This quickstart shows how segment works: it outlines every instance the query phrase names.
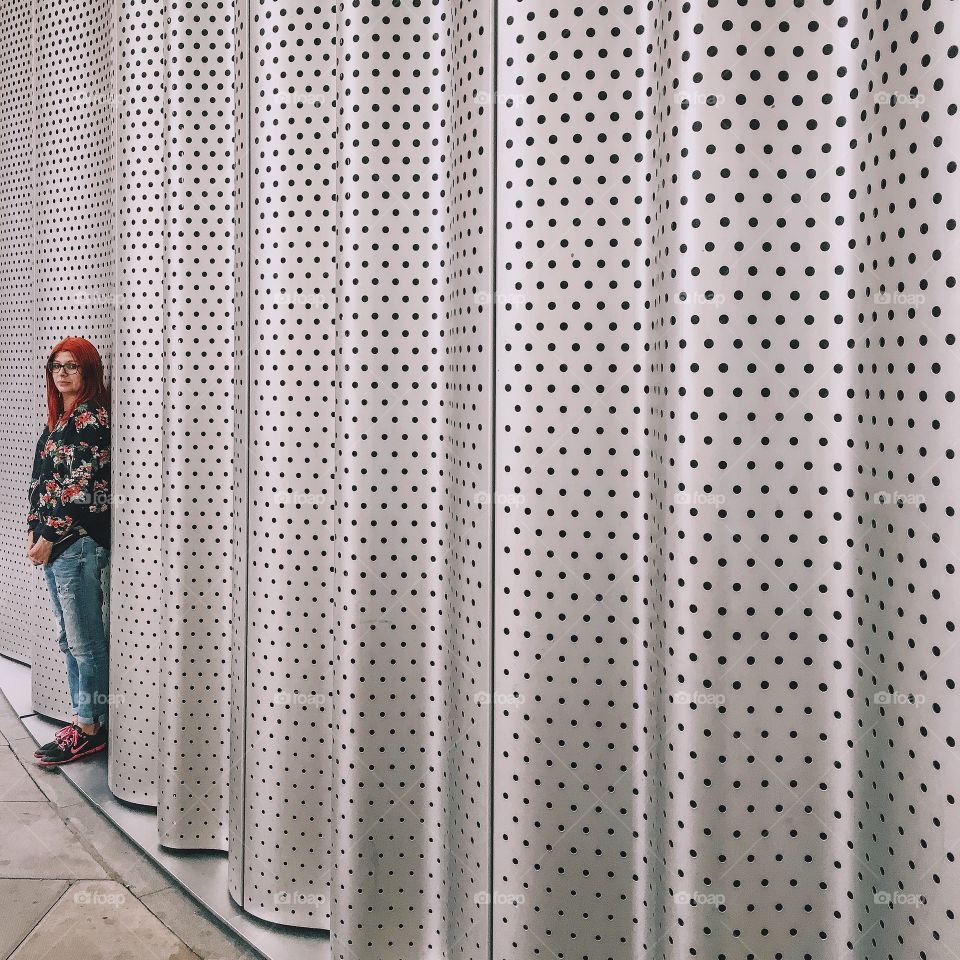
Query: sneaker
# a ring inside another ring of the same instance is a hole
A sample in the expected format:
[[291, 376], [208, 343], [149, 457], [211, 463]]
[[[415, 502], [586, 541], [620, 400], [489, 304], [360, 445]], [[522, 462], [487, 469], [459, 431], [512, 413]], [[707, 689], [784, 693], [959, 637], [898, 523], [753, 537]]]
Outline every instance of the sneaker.
[[66, 734], [65, 738], [55, 751], [51, 751], [38, 760], [38, 764], [42, 766], [52, 766], [65, 764], [105, 749], [107, 745], [107, 735], [105, 727], [100, 727], [95, 734], [84, 733], [78, 725], [73, 730]]
[[52, 752], [56, 752], [60, 750], [63, 743], [67, 740], [75, 726], [72, 722], [55, 733], [54, 740], [40, 746], [35, 750], [34, 757], [39, 759]]

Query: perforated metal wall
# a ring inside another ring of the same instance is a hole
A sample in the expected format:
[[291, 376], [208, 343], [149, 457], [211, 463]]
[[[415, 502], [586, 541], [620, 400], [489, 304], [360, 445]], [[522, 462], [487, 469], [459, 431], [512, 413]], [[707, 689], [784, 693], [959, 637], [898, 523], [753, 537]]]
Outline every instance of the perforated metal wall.
[[[333, 89], [332, 49], [311, 65], [311, 55], [275, 37], [310, 31], [307, 11], [254, 3], [249, 10], [238, 6], [237, 119], [238, 219], [237, 328], [244, 336], [237, 378], [238, 448], [242, 448], [235, 475], [244, 484], [235, 497], [239, 510], [235, 555], [238, 559], [235, 636], [246, 639], [235, 666], [234, 687], [241, 710], [236, 728], [243, 733], [243, 751], [237, 757], [230, 857], [232, 894], [257, 916], [311, 926], [328, 926], [332, 839], [330, 804], [333, 773], [330, 704], [334, 652], [332, 647], [334, 424], [333, 242], [335, 235], [333, 105], [298, 77], [326, 74], [325, 90]], [[272, 842], [262, 843], [266, 824]]]
[[233, 270], [234, 335], [232, 452], [233, 500], [231, 519], [232, 537], [231, 596], [231, 674], [228, 806], [228, 883], [231, 896], [244, 906], [245, 779], [247, 743], [246, 653], [247, 647], [247, 573], [249, 544], [247, 535], [248, 473], [250, 317], [248, 290], [251, 263], [248, 189], [249, 175], [248, 129], [249, 101], [248, 35], [249, 19], [247, 0], [233, 0], [231, 13], [235, 30], [232, 51], [232, 148], [234, 153], [233, 206], [234, 251]]
[[[629, 935], [631, 915], [642, 918], [646, 956], [894, 956], [936, 954], [955, 934], [950, 898], [952, 798], [953, 736], [939, 720], [953, 689], [955, 603], [947, 586], [955, 571], [954, 489], [954, 436], [943, 433], [953, 401], [955, 280], [947, 261], [956, 225], [943, 188], [956, 171], [954, 110], [956, 13], [950, 4], [855, 9], [799, 4], [709, 11], [670, 5], [653, 24], [642, 100], [648, 147], [639, 173], [652, 176], [640, 196], [650, 215], [641, 235], [645, 318], [643, 399], [634, 407], [644, 480], [637, 483], [643, 602], [632, 606], [643, 647], [634, 664], [634, 759], [622, 773], [605, 758], [616, 721], [629, 730], [626, 711], [595, 715], [589, 740], [579, 722], [577, 772], [630, 845], [638, 885], [608, 886], [604, 906], [610, 927], [578, 914], [577, 940], [595, 932], [598, 954], [615, 956]], [[535, 918], [514, 913], [521, 944], [541, 941], [560, 954], [571, 947], [574, 930], [549, 926], [552, 908]], [[595, 850], [595, 810], [585, 808], [578, 851]], [[590, 613], [621, 624], [620, 588]], [[552, 671], [560, 694], [575, 676]], [[533, 900], [545, 902], [538, 878]]]
[[[113, 633], [112, 789], [125, 798], [157, 803], [161, 840], [171, 846], [228, 849], [231, 895], [255, 916], [329, 930], [337, 960], [421, 958], [862, 957], [938, 956], [954, 941], [955, 675], [955, 342], [957, 14], [947, 0], [904, 6], [761, 1], [557, 6], [538, 2], [342, 4], [308, 8], [247, 0], [197, 5], [119, 0], [117, 417]], [[101, 152], [94, 149], [65, 209], [66, 236], [82, 210], [99, 211]], [[52, 200], [37, 274], [46, 316], [52, 303]], [[91, 312], [66, 317], [110, 336]], [[97, 279], [106, 238], [85, 263]]]
[[41, 590], [47, 591], [42, 578], [26, 558], [25, 506], [34, 451], [25, 439], [38, 430], [38, 393], [43, 374], [35, 365], [32, 180], [33, 174], [32, 38], [33, 22], [31, 4], [4, 3], [0, 5], [0, 369], [6, 416], [0, 419], [0, 492], [0, 652], [24, 662], [32, 661], [34, 637], [47, 627], [48, 616]]
[[653, 957], [638, 896], [644, 880], [643, 814], [657, 818], [659, 770], [652, 766], [647, 780], [640, 704], [649, 703], [641, 685], [656, 678], [644, 649], [664, 640], [660, 629], [645, 622], [647, 540], [644, 520], [653, 496], [645, 430], [657, 422], [656, 399], [645, 393], [656, 334], [649, 326], [652, 292], [648, 283], [653, 205], [643, 191], [657, 164], [643, 140], [656, 119], [640, 94], [654, 79], [638, 76], [644, 37], [640, 11], [630, 4], [588, 9], [500, 2], [497, 75], [497, 322], [495, 619], [493, 957]]
[[954, 4], [934, 4], [872, 12], [858, 31], [865, 39], [858, 64], [867, 93], [856, 156], [863, 181], [851, 183], [847, 221], [860, 253], [853, 260], [864, 317], [847, 415], [857, 441], [846, 510], [853, 518], [850, 554], [843, 565], [850, 578], [843, 659], [849, 689], [835, 692], [848, 748], [841, 764], [819, 763], [836, 801], [828, 811], [834, 848], [843, 847], [855, 907], [844, 911], [842, 919], [862, 956], [934, 953], [956, 940], [957, 739], [958, 606], [956, 578], [960, 556], [957, 515], [960, 468], [957, 461], [957, 256], [957, 177], [960, 147], [957, 117], [959, 12]]
[[111, 656], [112, 693], [117, 704], [112, 720], [109, 783], [124, 800], [158, 804], [159, 835], [165, 845], [182, 848], [226, 848], [229, 792], [231, 596], [234, 403], [232, 185], [232, 37], [219, 29], [230, 22], [228, 6], [211, 6], [203, 15], [165, 20], [164, 5], [147, 0], [117, 5], [118, 47], [118, 395], [122, 412], [115, 431], [115, 524], [121, 536], [113, 555], [115, 617], [122, 623]]
[[[34, 232], [35, 347], [33, 369], [40, 372], [52, 346], [66, 335], [80, 335], [89, 338], [103, 357], [106, 381], [112, 381], [115, 297], [114, 114], [115, 57], [112, 6], [108, 0], [73, 0], [67, 3], [35, 0], [33, 102], [35, 111], [33, 204]], [[48, 630], [38, 632], [32, 664], [33, 700], [35, 709], [51, 716], [68, 717], [70, 713], [63, 656], [56, 642], [56, 629], [51, 612]], [[38, 436], [45, 418], [45, 397], [38, 388], [38, 414], [33, 432]], [[50, 610], [49, 598], [44, 598], [43, 609]]]
[[161, 542], [163, 426], [165, 157], [165, 125], [163, 9], [151, 0], [115, 4], [117, 51], [116, 133], [118, 148], [117, 179], [116, 370], [113, 388], [117, 412], [111, 429], [114, 538], [111, 549], [111, 595], [114, 627], [111, 639], [111, 709], [108, 780], [114, 794], [130, 803], [157, 804], [160, 711], [160, 663], [166, 638], [166, 594]]
[[487, 951], [488, 795], [490, 625], [491, 431], [491, 113], [483, 95], [490, 85], [491, 7], [365, 10], [366, 16], [339, 9], [336, 378], [336, 562], [335, 761], [332, 937], [336, 956], [396, 943], [391, 952], [416, 953], [433, 948], [446, 956], [473, 956]]
[[212, 3], [202, 8], [173, 4], [166, 35], [164, 338], [164, 393], [161, 538], [166, 633], [161, 652], [159, 824], [161, 842], [172, 847], [225, 847], [227, 842], [231, 625], [232, 621], [231, 558], [233, 352], [232, 258], [233, 244], [231, 91], [232, 31], [222, 29], [229, 21], [229, 4]]
[[4, 573], [0, 581], [0, 651], [32, 664], [33, 704], [37, 711], [56, 717], [69, 716], [67, 686], [56, 626], [42, 572], [30, 564], [25, 556], [27, 495], [35, 444], [46, 418], [43, 365], [53, 345], [67, 333], [88, 336], [103, 354], [108, 382], [111, 374], [114, 337], [113, 148], [113, 78], [112, 19], [109, 5], [98, 1], [52, 4], [37, 0], [30, 4], [0, 4], [0, 162], [4, 175], [0, 198], [0, 369], [3, 373], [3, 400], [8, 414], [0, 431], [0, 447], [5, 453], [0, 479], [4, 495]]

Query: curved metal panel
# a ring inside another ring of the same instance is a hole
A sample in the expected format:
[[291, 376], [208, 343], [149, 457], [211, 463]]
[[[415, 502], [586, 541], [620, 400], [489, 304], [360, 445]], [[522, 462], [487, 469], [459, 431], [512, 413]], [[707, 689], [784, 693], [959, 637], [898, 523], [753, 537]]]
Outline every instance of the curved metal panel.
[[248, 56], [249, 0], [233, 0], [234, 41], [232, 53], [232, 126], [234, 161], [233, 208], [234, 250], [233, 277], [234, 307], [234, 371], [232, 555], [232, 613], [229, 782], [228, 807], [228, 886], [231, 897], [242, 906], [244, 902], [244, 817], [247, 726], [246, 721], [247, 598], [248, 532], [248, 472], [250, 316], [248, 282], [252, 259], [249, 253], [250, 240], [248, 123], [249, 111], [249, 60]]
[[164, 176], [163, 5], [151, 0], [124, 0], [117, 20], [118, 38], [118, 219], [116, 367], [113, 389], [116, 414], [112, 431], [112, 471], [114, 540], [111, 561], [112, 624], [111, 637], [111, 709], [108, 781], [111, 791], [123, 800], [156, 805], [159, 749], [159, 667], [166, 606], [160, 537], [163, 417], [163, 280]]
[[[933, 119], [949, 115], [957, 47], [944, 38], [946, 3], [886, 16], [817, 18], [807, 5], [751, 5], [750, 12], [696, 4], [567, 8], [501, 0], [498, 273], [499, 295], [517, 294], [498, 321], [497, 488], [516, 497], [497, 525], [496, 665], [510, 702], [495, 721], [495, 957], [860, 956], [936, 953], [950, 922], [931, 904], [953, 863], [948, 841], [953, 797], [939, 776], [953, 749], [944, 707], [952, 685], [956, 607], [949, 590], [955, 541], [953, 444], [941, 433], [956, 397], [943, 372], [956, 370], [955, 344], [942, 319], [955, 313], [955, 271], [945, 264], [955, 223], [943, 206], [954, 141]], [[918, 816], [937, 836], [917, 837]]]
[[[625, 91], [635, 92], [640, 8], [592, 10], [499, 0], [497, 207], [498, 261], [496, 488], [501, 501], [496, 528], [494, 762], [494, 958], [647, 956], [633, 901], [640, 867], [635, 849], [643, 834], [643, 740], [636, 713], [646, 661], [643, 568], [647, 545], [641, 536], [648, 500], [640, 454], [647, 409], [643, 340], [644, 216], [651, 212], [640, 204], [644, 176], [641, 111], [622, 99]], [[609, 108], [596, 100], [600, 88], [613, 94]]]
[[158, 826], [161, 844], [177, 848], [226, 848], [228, 840], [230, 665], [232, 610], [231, 568], [233, 464], [233, 272], [232, 107], [232, 33], [223, 29], [231, 8], [219, 1], [203, 7], [184, 6], [189, 15], [180, 16], [177, 2], [167, 23], [165, 63], [166, 70], [164, 391], [161, 541], [166, 610], [161, 660]]
[[33, 100], [33, 11], [30, 3], [0, 2], [0, 367], [6, 416], [0, 420], [0, 449], [4, 452], [0, 470], [0, 652], [28, 664], [32, 660], [35, 638], [54, 631], [44, 575], [26, 559], [25, 505], [32, 467], [33, 445], [29, 438], [42, 431], [38, 397], [44, 374], [36, 365], [33, 271], [33, 208], [32, 204], [34, 111]]
[[[114, 33], [111, 0], [70, 0], [66, 3], [36, 0], [34, 23], [34, 106], [36, 111], [34, 177], [32, 188], [35, 231], [34, 274], [36, 313], [36, 344], [33, 369], [40, 370], [54, 344], [68, 334], [88, 337], [102, 355], [107, 382], [112, 378], [114, 331], [114, 82]], [[63, 661], [51, 611], [48, 628], [38, 634], [32, 666], [33, 708], [51, 717], [69, 717], [71, 711]], [[74, 25], [79, 22], [86, 26], [78, 32]], [[42, 412], [36, 427], [46, 418]], [[47, 597], [43, 608], [51, 608]]]
[[[475, 4], [332, 4], [323, 11], [257, 0], [170, 5], [119, 0], [121, 67], [115, 513], [111, 786], [123, 797], [156, 803], [163, 844], [228, 849], [230, 893], [255, 916], [329, 931], [337, 960], [442, 958], [898, 955], [934, 954], [950, 937], [952, 785], [956, 543], [954, 270], [957, 50], [945, 0], [888, 13], [766, 3], [569, 6], [514, 0]], [[36, 329], [23, 347], [22, 202], [0, 189], [0, 318], [9, 319], [4, 369], [25, 349], [32, 364], [60, 332], [84, 330], [110, 353], [113, 280], [109, 12], [103, 3], [36, 4]], [[59, 653], [41, 644], [34, 675], [37, 709], [63, 711]], [[10, 123], [24, 105], [0, 102], [0, 167], [24, 176]], [[0, 40], [0, 96], [24, 70]], [[0, 32], [27, 29], [1, 5]], [[64, 28], [76, 16], [95, 25], [82, 35]]]
[[873, 31], [857, 53], [871, 64], [861, 100], [865, 115], [857, 139], [871, 148], [857, 151], [856, 204], [850, 191], [848, 218], [856, 218], [859, 255], [852, 254], [859, 315], [858, 361], [850, 392], [856, 426], [856, 474], [851, 471], [845, 509], [852, 521], [846, 569], [851, 571], [850, 615], [843, 660], [847, 682], [833, 697], [842, 701], [848, 736], [841, 755], [852, 794], [836, 805], [844, 828], [835, 842], [857, 861], [846, 866], [855, 906], [842, 915], [861, 956], [934, 954], [955, 937], [956, 837], [956, 678], [960, 665], [960, 605], [956, 582], [960, 561], [957, 492], [960, 488], [956, 385], [960, 376], [956, 324], [960, 303], [957, 281], [957, 176], [960, 171], [960, 129], [956, 121], [958, 81], [957, 12], [953, 4], [938, 1], [911, 6], [888, 18], [877, 10], [859, 32]]
[[254, 1], [249, 12], [249, 72], [240, 72], [250, 91], [238, 104], [250, 110], [238, 137], [249, 138], [237, 160], [247, 188], [243, 193], [245, 236], [237, 239], [238, 256], [245, 259], [248, 331], [247, 390], [237, 405], [246, 409], [247, 455], [235, 474], [244, 481], [246, 536], [237, 546], [245, 591], [234, 635], [245, 638], [245, 686], [236, 690], [237, 703], [244, 704], [243, 807], [236, 815], [243, 842], [231, 846], [234, 894], [248, 911], [261, 918], [319, 928], [329, 927], [329, 886], [332, 871], [330, 809], [333, 771], [331, 734], [334, 463], [334, 246], [325, 238], [335, 231], [334, 58], [326, 55], [314, 65], [310, 49], [278, 38], [307, 35], [333, 48], [331, 23], [315, 22], [314, 12]]
[[[475, 694], [489, 693], [489, 509], [478, 495], [489, 494], [489, 440], [489, 310], [478, 311], [489, 288], [492, 236], [478, 233], [489, 221], [491, 170], [490, 113], [474, 114], [489, 62], [489, 6], [447, 10], [446, 22], [432, 8], [338, 9], [339, 54], [336, 351], [336, 641], [334, 651], [334, 882], [330, 921], [334, 956], [347, 957], [351, 943], [387, 959], [429, 954], [474, 956], [487, 950], [489, 844], [487, 795], [463, 771], [483, 762], [489, 746], [489, 704]], [[386, 145], [395, 164], [383, 169]], [[389, 61], [389, 82], [379, 67]]]

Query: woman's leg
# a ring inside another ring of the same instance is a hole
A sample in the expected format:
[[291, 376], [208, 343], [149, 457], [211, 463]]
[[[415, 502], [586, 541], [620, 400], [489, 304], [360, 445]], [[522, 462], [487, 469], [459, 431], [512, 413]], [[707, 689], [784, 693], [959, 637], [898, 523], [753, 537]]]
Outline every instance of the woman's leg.
[[77, 664], [78, 695], [77, 699], [78, 725], [91, 733], [107, 714], [109, 657], [107, 633], [104, 629], [103, 608], [103, 557], [97, 552], [102, 550], [90, 536], [83, 536], [50, 565], [63, 618], [67, 644]]
[[68, 646], [63, 614], [58, 596], [55, 578], [49, 565], [43, 565], [43, 570], [58, 626], [58, 644], [64, 656], [67, 670], [68, 686], [72, 709], [72, 721], [76, 722], [78, 715], [78, 694], [79, 690], [78, 671], [78, 664]]

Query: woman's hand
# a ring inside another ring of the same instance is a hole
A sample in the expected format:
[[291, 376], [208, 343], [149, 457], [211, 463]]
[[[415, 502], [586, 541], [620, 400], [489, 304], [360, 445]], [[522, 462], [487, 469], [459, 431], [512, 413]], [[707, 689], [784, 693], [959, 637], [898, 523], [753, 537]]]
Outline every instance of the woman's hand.
[[34, 565], [43, 565], [48, 561], [49, 555], [52, 548], [52, 542], [41, 537], [34, 543], [32, 530], [28, 536], [28, 557]]

